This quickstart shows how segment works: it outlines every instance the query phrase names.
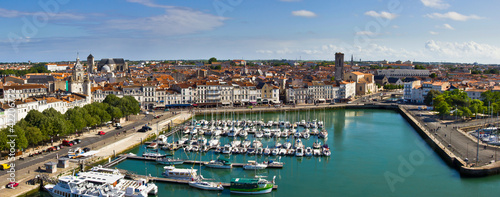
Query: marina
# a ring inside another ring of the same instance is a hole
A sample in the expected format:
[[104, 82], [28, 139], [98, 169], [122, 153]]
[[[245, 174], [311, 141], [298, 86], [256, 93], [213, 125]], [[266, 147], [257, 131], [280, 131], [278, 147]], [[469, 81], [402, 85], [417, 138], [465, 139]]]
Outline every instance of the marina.
[[[436, 191], [430, 190], [422, 191], [418, 189], [423, 187], [430, 188], [438, 184], [455, 196], [492, 195], [498, 191], [497, 186], [499, 182], [496, 177], [490, 177], [479, 179], [461, 179], [457, 171], [444, 163], [420, 137], [410, 125], [397, 112], [381, 110], [363, 110], [335, 110], [317, 111], [315, 116], [320, 117], [326, 112], [325, 126], [328, 133], [327, 139], [312, 135], [309, 139], [299, 138], [304, 146], [304, 156], [300, 157], [292, 156], [273, 156], [271, 152], [279, 149], [270, 149], [279, 143], [283, 146], [287, 142], [287, 138], [260, 138], [263, 147], [262, 154], [229, 154], [217, 153], [213, 148], [208, 151], [186, 152], [181, 148], [174, 150], [159, 149], [161, 154], [170, 154], [172, 158], [179, 158], [188, 162], [175, 167], [187, 169], [201, 169], [205, 178], [210, 182], [223, 183], [224, 188], [230, 187], [230, 183], [233, 178], [252, 178], [257, 175], [264, 176], [269, 180], [276, 176], [275, 182], [279, 186], [279, 190], [272, 191], [269, 195], [278, 196], [289, 196], [364, 195], [367, 191], [392, 196], [406, 196], [410, 193], [433, 196]], [[119, 154], [117, 160], [123, 160], [112, 167], [135, 173], [139, 177], [148, 177], [158, 185], [158, 196], [172, 196], [199, 195], [208, 196], [229, 195], [231, 190], [225, 189], [221, 192], [211, 192], [201, 190], [188, 186], [188, 180], [170, 180], [162, 175], [164, 165], [159, 165], [153, 160], [126, 158]], [[261, 162], [270, 160], [283, 162], [283, 168], [275, 169], [269, 167], [262, 170], [243, 170], [241, 166], [228, 169], [220, 169], [205, 167], [203, 162], [224, 158], [233, 164], [245, 164], [250, 160]], [[397, 170], [401, 165], [401, 159], [407, 162], [414, 153], [418, 153], [424, 156], [422, 161], [413, 165], [414, 170], [411, 176], [405, 177], [405, 182], [396, 182], [391, 185], [386, 178], [387, 173], [397, 176], [402, 176]], [[279, 122], [280, 117], [284, 117], [284, 113], [268, 113], [262, 116], [265, 122], [271, 120]], [[331, 156], [316, 156], [318, 146], [328, 145], [331, 151]], [[136, 155], [141, 155], [148, 151], [145, 144], [128, 151]], [[221, 147], [235, 141], [234, 137], [220, 136], [219, 141]], [[168, 136], [167, 143], [171, 143], [183, 138], [183, 134], [176, 133]], [[242, 145], [246, 138], [252, 142], [256, 137], [250, 132], [246, 137], [236, 137]], [[306, 156], [308, 146], [313, 150], [313, 156]], [[308, 120], [304, 111], [299, 119]], [[200, 120], [206, 118], [200, 115], [195, 118]], [[307, 190], [295, 189], [307, 186]], [[477, 190], [464, 189], [466, 188], [482, 188]], [[331, 187], [324, 187], [326, 182]], [[268, 150], [270, 154], [263, 154]], [[171, 184], [178, 182], [182, 184]]]

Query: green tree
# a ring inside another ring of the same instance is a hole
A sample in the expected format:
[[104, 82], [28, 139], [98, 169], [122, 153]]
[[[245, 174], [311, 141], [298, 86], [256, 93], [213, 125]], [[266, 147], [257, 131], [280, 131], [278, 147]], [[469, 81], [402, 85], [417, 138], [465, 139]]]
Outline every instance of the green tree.
[[432, 105], [434, 98], [441, 94], [442, 93], [436, 90], [430, 90], [427, 94], [424, 100], [424, 102], [425, 104], [430, 106], [431, 105]]
[[438, 114], [442, 117], [446, 116], [450, 114], [450, 109], [449, 105], [445, 102], [441, 102], [437, 105], [436, 110], [440, 113]]
[[118, 119], [122, 117], [123, 116], [122, 112], [119, 107], [110, 106], [107, 111], [110, 115], [112, 119]]
[[435, 79], [437, 77], [436, 73], [431, 73], [429, 76], [430, 78]]
[[30, 126], [25, 129], [27, 141], [29, 145], [34, 146], [38, 145], [39, 143], [43, 141], [43, 138], [42, 133], [39, 128], [34, 127]]
[[217, 59], [214, 57], [210, 58], [208, 61], [208, 63], [211, 64], [214, 62], [217, 62]]

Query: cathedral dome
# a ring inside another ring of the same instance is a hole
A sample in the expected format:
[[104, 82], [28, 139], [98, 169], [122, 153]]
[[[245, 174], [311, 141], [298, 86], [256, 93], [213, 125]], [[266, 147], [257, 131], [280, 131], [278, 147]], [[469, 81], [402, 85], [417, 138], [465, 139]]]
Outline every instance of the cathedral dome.
[[101, 73], [102, 72], [108, 73], [112, 71], [111, 70], [109, 66], [108, 65], [104, 65], [101, 69]]

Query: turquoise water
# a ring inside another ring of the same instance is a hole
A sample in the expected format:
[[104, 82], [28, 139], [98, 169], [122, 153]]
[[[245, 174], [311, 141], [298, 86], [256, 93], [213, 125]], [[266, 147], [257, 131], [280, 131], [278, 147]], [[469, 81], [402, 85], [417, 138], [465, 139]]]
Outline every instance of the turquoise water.
[[[265, 121], [284, 119], [291, 121], [301, 120], [306, 118], [324, 120], [329, 134], [328, 139], [320, 141], [329, 145], [332, 150], [332, 157], [305, 157], [301, 158], [286, 156], [281, 157], [281, 161], [286, 163], [283, 169], [269, 169], [257, 171], [246, 171], [241, 168], [234, 168], [229, 170], [219, 169], [213, 169], [201, 167], [201, 173], [205, 178], [211, 178], [218, 182], [226, 182], [235, 177], [252, 177], [256, 174], [265, 175], [269, 179], [276, 175], [276, 184], [280, 187], [271, 193], [260, 196], [489, 196], [497, 195], [500, 191], [500, 176], [475, 179], [460, 178], [458, 172], [445, 164], [423, 141], [409, 124], [397, 112], [381, 110], [317, 110], [319, 111], [299, 112], [280, 113], [241, 115], [235, 118], [256, 120], [261, 118]], [[222, 192], [214, 192], [197, 190], [185, 185], [157, 183], [159, 187], [159, 196], [224, 196], [231, 195], [227, 189]], [[144, 175], [161, 176], [163, 166], [150, 162], [131, 160], [126, 160], [115, 167], [135, 172]], [[177, 157], [207, 161], [220, 155], [210, 152], [205, 154], [187, 153], [182, 150], [178, 150], [173, 154]], [[245, 162], [249, 160], [263, 161], [277, 157], [233, 155], [229, 157], [233, 162]], [[311, 146], [316, 139], [313, 135], [309, 140], [302, 140], [306, 146]], [[264, 146], [274, 146], [274, 139], [263, 139]], [[146, 149], [142, 146], [130, 151], [139, 155]], [[200, 168], [192, 165], [179, 165], [178, 168]], [[197, 119], [210, 119], [212, 115], [198, 116]], [[223, 144], [232, 140], [226, 137], [222, 137]], [[33, 196], [47, 195], [43, 192]]]

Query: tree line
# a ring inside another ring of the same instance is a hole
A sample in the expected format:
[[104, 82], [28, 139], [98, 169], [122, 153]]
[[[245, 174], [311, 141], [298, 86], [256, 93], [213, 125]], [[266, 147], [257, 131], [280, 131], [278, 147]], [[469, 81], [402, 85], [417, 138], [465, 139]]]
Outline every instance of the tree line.
[[46, 109], [42, 112], [35, 110], [29, 111], [26, 117], [22, 119], [13, 126], [14, 133], [11, 133], [11, 126], [0, 130], [0, 150], [5, 150], [11, 147], [7, 142], [11, 139], [6, 135], [15, 135], [15, 149], [24, 149], [28, 147], [34, 147], [43, 143], [51, 142], [53, 138], [63, 137], [81, 131], [87, 127], [93, 127], [100, 125], [109, 121], [114, 120], [134, 114], [140, 113], [140, 104], [133, 96], [124, 96], [122, 99], [111, 94], [107, 96], [102, 103], [96, 102], [88, 104], [83, 107], [76, 107], [68, 110], [63, 114], [53, 108]]
[[481, 94], [481, 100], [477, 99], [471, 99], [467, 94], [467, 93], [461, 90], [455, 89], [455, 90], [442, 93], [438, 91], [434, 90], [429, 91], [424, 101], [428, 105], [432, 105], [435, 111], [437, 111], [441, 117], [452, 115], [462, 118], [470, 118], [479, 114], [489, 114], [491, 113], [496, 114], [500, 113], [500, 92], [493, 92], [489, 90]]
[[50, 73], [50, 71], [45, 67], [46, 63], [40, 63], [36, 64], [29, 69], [27, 70], [14, 70], [10, 69], [4, 70], [0, 70], [0, 75], [10, 75], [23, 76], [29, 73]]

